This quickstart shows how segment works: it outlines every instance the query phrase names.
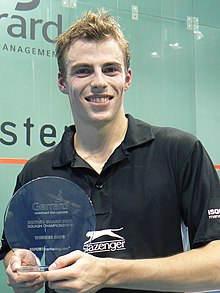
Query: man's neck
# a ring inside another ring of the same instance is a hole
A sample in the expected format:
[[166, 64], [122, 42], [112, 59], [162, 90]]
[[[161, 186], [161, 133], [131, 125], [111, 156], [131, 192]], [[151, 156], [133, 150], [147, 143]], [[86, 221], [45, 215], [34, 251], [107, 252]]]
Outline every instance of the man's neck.
[[125, 116], [119, 121], [115, 121], [111, 123], [106, 123], [100, 127], [96, 127], [91, 125], [84, 127], [76, 127], [76, 133], [74, 137], [74, 145], [75, 149], [79, 156], [80, 156], [99, 173], [100, 173], [104, 165], [110, 156], [114, 151], [122, 142], [124, 139], [127, 129], [128, 122], [126, 117]]

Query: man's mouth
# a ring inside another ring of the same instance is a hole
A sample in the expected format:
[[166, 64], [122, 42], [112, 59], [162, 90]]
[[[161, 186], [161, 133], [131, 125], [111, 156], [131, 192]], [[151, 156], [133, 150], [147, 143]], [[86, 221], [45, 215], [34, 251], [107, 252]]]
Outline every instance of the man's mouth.
[[94, 103], [105, 103], [112, 99], [114, 97], [110, 96], [92, 96], [84, 98], [86, 99], [86, 101]]

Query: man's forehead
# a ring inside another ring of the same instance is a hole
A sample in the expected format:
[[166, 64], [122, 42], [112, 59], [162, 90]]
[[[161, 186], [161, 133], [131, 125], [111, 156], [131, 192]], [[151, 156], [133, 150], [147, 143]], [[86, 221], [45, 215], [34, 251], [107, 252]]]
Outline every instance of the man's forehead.
[[102, 61], [103, 63], [108, 62], [112, 62], [123, 63], [123, 59], [124, 60], [122, 51], [118, 43], [113, 39], [107, 39], [109, 40], [95, 42], [95, 41], [78, 40], [72, 44], [69, 48], [65, 53], [65, 57], [66, 61], [67, 64], [71, 64], [77, 62], [90, 63], [94, 61]]

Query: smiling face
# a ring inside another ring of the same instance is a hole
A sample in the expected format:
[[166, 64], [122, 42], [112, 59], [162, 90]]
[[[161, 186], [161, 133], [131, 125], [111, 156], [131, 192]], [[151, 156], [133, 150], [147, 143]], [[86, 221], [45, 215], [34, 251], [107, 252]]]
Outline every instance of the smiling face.
[[118, 43], [113, 39], [109, 39], [104, 41], [94, 42], [83, 40], [79, 40], [72, 44], [64, 56], [65, 60], [65, 69], [66, 73], [65, 80], [59, 72], [58, 81], [58, 85], [61, 92], [68, 94], [73, 115], [76, 125], [80, 123], [84, 123], [88, 126], [88, 123], [104, 123], [114, 121], [120, 121], [120, 119], [124, 119], [124, 107], [123, 103], [124, 93], [129, 87], [131, 82], [131, 70], [126, 71], [124, 63], [124, 57]]

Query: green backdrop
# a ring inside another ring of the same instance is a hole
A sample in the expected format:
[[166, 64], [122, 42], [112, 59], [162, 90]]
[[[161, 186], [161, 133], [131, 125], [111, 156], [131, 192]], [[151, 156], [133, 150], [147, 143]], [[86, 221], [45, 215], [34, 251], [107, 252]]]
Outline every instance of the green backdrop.
[[[26, 159], [58, 142], [65, 126], [73, 123], [67, 97], [59, 92], [57, 86], [57, 67], [52, 40], [57, 34], [64, 30], [80, 16], [84, 11], [104, 7], [117, 19], [130, 42], [132, 54], [133, 83], [125, 98], [126, 111], [139, 118], [153, 124], [180, 128], [196, 135], [204, 144], [217, 168], [220, 164], [220, 134], [219, 130], [220, 112], [220, 101], [219, 97], [220, 87], [220, 59], [218, 55], [220, 50], [220, 0], [93, 0], [89, 1], [65, 0], [25, 0], [21, 1], [9, 0], [1, 0], [0, 7], [0, 83], [1, 87], [0, 106], [0, 184], [1, 182], [0, 230], [2, 230], [3, 217], [5, 208], [14, 188], [16, 176], [23, 166], [21, 159]], [[1, 293], [13, 292], [6, 284], [6, 279], [2, 262], [0, 268], [1, 272], [0, 277]]]

